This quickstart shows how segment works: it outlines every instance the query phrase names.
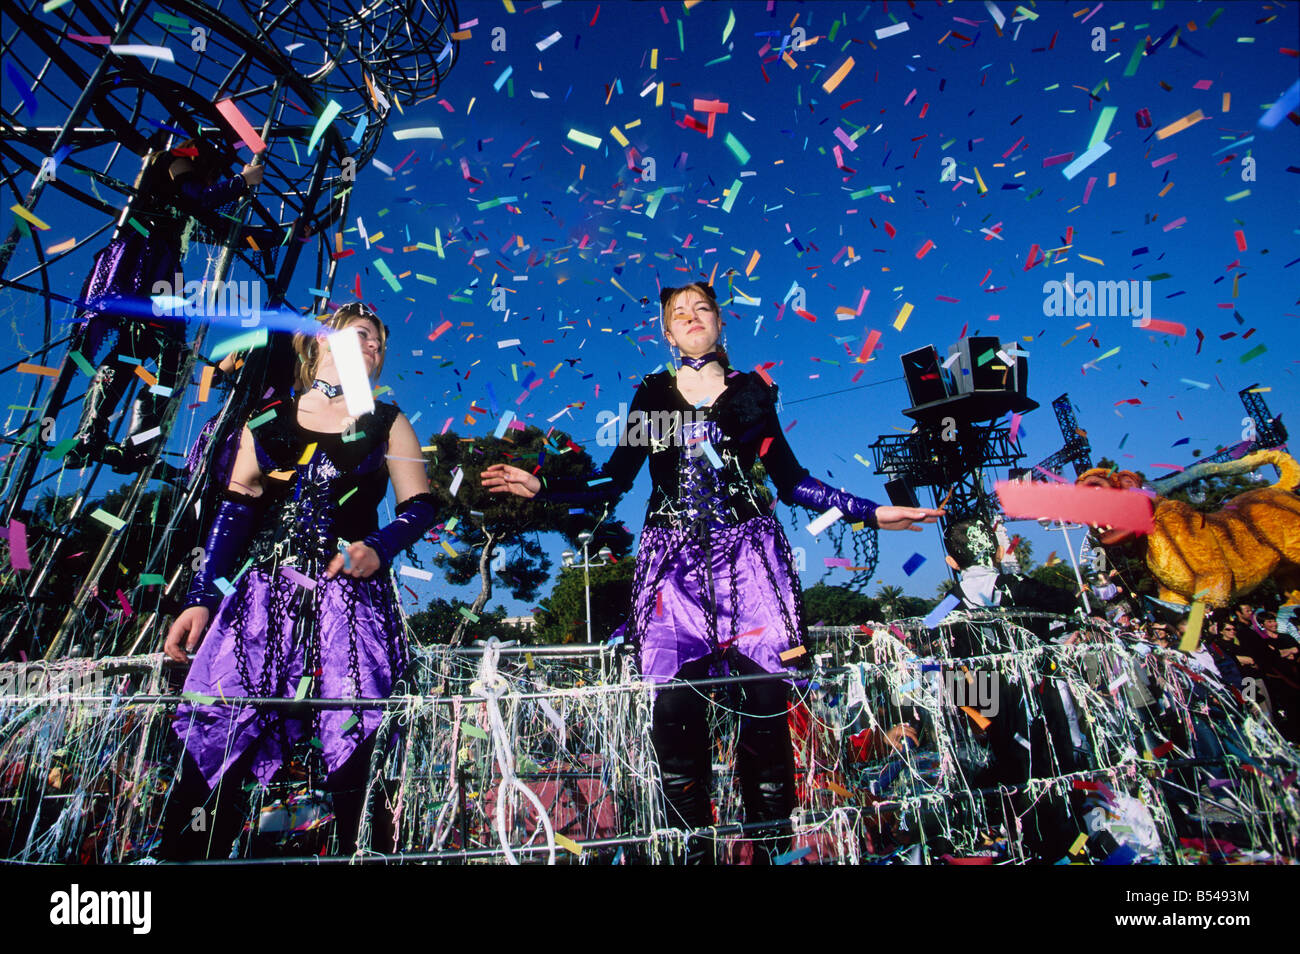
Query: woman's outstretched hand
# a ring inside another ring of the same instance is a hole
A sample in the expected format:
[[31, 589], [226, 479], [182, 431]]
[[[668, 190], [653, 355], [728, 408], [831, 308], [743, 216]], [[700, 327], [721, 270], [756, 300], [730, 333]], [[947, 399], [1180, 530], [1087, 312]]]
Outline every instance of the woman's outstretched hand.
[[533, 498], [541, 489], [541, 483], [537, 477], [519, 468], [510, 465], [496, 464], [484, 470], [481, 475], [481, 484], [491, 493], [509, 493], [527, 499]]
[[919, 531], [923, 528], [915, 524], [934, 524], [945, 514], [946, 510], [927, 508], [916, 508], [889, 505], [878, 507], [874, 513], [879, 529], [886, 530], [910, 530]]

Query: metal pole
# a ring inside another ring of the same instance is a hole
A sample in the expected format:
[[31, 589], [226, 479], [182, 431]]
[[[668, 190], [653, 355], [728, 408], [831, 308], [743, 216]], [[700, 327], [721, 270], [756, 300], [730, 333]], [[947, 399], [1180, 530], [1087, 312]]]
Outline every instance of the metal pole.
[[591, 644], [593, 641], [592, 633], [590, 599], [589, 563], [588, 550], [588, 541], [583, 541], [583, 550], [584, 590], [585, 591], [586, 613], [587, 643]]
[[1066, 529], [1066, 525], [1063, 521], [1060, 526], [1066, 541], [1066, 550], [1071, 562], [1078, 583], [1086, 614], [1091, 616], [1091, 610], [1084, 585], [1068, 533]]

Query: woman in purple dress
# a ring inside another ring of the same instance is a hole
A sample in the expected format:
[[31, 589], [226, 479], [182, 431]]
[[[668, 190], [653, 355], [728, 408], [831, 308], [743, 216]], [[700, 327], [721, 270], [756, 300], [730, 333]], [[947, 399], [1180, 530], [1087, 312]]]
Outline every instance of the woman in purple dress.
[[[388, 569], [393, 557], [421, 538], [437, 518], [419, 442], [408, 420], [394, 404], [382, 403], [356, 420], [350, 419], [327, 331], [353, 330], [359, 339], [369, 377], [382, 367], [387, 332], [375, 314], [355, 303], [336, 310], [318, 336], [300, 338], [299, 398], [276, 398], [253, 412], [242, 434], [230, 481], [209, 535], [205, 559], [190, 588], [189, 605], [169, 628], [164, 651], [182, 663], [197, 649], [184, 691], [207, 697], [385, 698], [401, 675], [407, 661], [402, 621]], [[193, 857], [212, 849], [225, 855], [243, 817], [220, 793], [237, 793], [249, 774], [265, 785], [291, 756], [307, 753], [306, 764], [318, 763], [332, 798], [342, 850], [352, 851], [362, 807], [360, 795], [382, 712], [373, 708], [311, 710], [307, 713], [206, 703], [182, 704], [174, 725], [187, 753], [164, 827], [164, 856]], [[221, 798], [223, 809], [205, 832], [190, 831], [193, 811]], [[397, 519], [380, 529], [377, 515], [391, 478], [397, 503]]]
[[[777, 673], [791, 669], [802, 652], [801, 587], [789, 544], [752, 471], [760, 459], [783, 501], [824, 511], [837, 506], [845, 519], [885, 529], [921, 529], [912, 524], [936, 522], [942, 510], [881, 506], [830, 487], [811, 477], [790, 451], [776, 413], [776, 387], [758, 374], [733, 371], [720, 345], [721, 317], [712, 287], [697, 283], [661, 291], [663, 335], [672, 349], [680, 349], [681, 367], [648, 376], [637, 389], [619, 445], [599, 474], [588, 480], [554, 480], [503, 464], [485, 469], [481, 481], [490, 491], [585, 504], [612, 503], [629, 490], [648, 456], [653, 484], [637, 560], [629, 635], [639, 647], [642, 675], [656, 683], [726, 674]], [[788, 818], [795, 804], [793, 754], [786, 717], [788, 690], [782, 679], [744, 683], [738, 764], [746, 821], [760, 826], [754, 861], [766, 864], [789, 847]], [[691, 829], [712, 825], [710, 744], [705, 696], [689, 686], [658, 691], [654, 704], [652, 730], [671, 825]], [[711, 848], [698, 839], [689, 843], [688, 862], [711, 862]]]

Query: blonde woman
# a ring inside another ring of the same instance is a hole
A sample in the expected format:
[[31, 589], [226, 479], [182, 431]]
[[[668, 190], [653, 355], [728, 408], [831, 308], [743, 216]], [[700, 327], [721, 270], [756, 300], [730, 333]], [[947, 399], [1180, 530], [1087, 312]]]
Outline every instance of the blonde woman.
[[[388, 567], [391, 560], [431, 528], [437, 515], [417, 436], [397, 405], [383, 402], [355, 421], [349, 418], [328, 333], [354, 328], [371, 378], [382, 368], [388, 332], [375, 314], [359, 303], [338, 308], [316, 336], [301, 336], [294, 342], [301, 359], [297, 398], [278, 398], [254, 410], [242, 434], [229, 484], [209, 536], [204, 562], [191, 587], [188, 606], [170, 627], [164, 651], [182, 663], [196, 651], [184, 690], [204, 696], [363, 698], [385, 698], [406, 664], [406, 646]], [[361, 807], [359, 795], [381, 713], [375, 709], [330, 709], [291, 713], [278, 709], [188, 704], [179, 709], [175, 727], [187, 751], [164, 836], [164, 854], [190, 858], [211, 848], [225, 854], [237, 830], [239, 811], [216, 812], [221, 831], [191, 832], [191, 814], [222, 789], [237, 790], [249, 773], [265, 785], [292, 756], [319, 767], [325, 787], [333, 790], [341, 846], [351, 850]], [[380, 529], [377, 515], [391, 480], [396, 500], [397, 519]]]

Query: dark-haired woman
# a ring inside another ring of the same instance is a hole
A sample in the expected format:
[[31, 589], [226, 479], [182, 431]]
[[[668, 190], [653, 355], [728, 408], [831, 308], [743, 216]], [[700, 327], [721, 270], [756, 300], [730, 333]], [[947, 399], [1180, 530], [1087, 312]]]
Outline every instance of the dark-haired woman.
[[[881, 506], [835, 489], [811, 477], [790, 451], [776, 413], [776, 388], [757, 374], [733, 371], [719, 345], [722, 326], [716, 296], [710, 285], [698, 283], [661, 291], [663, 336], [680, 356], [681, 366], [648, 376], [638, 388], [619, 445], [600, 474], [587, 481], [550, 481], [512, 466], [498, 464], [483, 471], [482, 482], [490, 491], [584, 503], [613, 502], [630, 488], [648, 456], [653, 485], [638, 553], [630, 631], [639, 648], [642, 675], [657, 683], [729, 673], [779, 673], [790, 669], [802, 652], [801, 587], [788, 541], [751, 472], [761, 459], [783, 502], [825, 511], [837, 506], [845, 519], [885, 529], [906, 529], [941, 517], [941, 510]], [[790, 840], [784, 824], [795, 804], [793, 755], [787, 720], [787, 687], [782, 679], [744, 683], [738, 765], [746, 820], [761, 828], [754, 855], [755, 863], [767, 863], [786, 849]], [[652, 735], [663, 781], [670, 825], [692, 829], [711, 825], [711, 753], [705, 696], [689, 686], [659, 690], [654, 703]], [[713, 857], [709, 846], [696, 839], [688, 849], [688, 861], [706, 863]]]
[[[355, 420], [349, 417], [329, 332], [356, 334], [368, 377], [377, 374], [383, 363], [387, 329], [362, 305], [347, 305], [332, 314], [319, 335], [297, 339], [301, 364], [298, 399], [279, 398], [255, 410], [243, 431], [228, 488], [209, 535], [205, 560], [192, 585], [187, 607], [168, 631], [165, 652], [182, 663], [197, 649], [184, 691], [207, 697], [385, 698], [407, 663], [402, 621], [387, 567], [397, 554], [421, 538], [437, 518], [419, 442], [408, 420], [394, 404], [381, 403]], [[197, 703], [180, 706], [174, 727], [186, 747], [185, 761], [164, 834], [164, 855], [194, 858], [210, 849], [226, 852], [242, 818], [236, 809], [216, 812], [221, 830], [191, 831], [188, 822], [194, 809], [236, 792], [249, 774], [265, 785], [291, 756], [306, 754], [305, 765], [319, 760], [333, 803], [342, 850], [353, 849], [361, 809], [360, 796], [381, 711], [373, 708], [311, 710], [311, 714]], [[396, 497], [396, 519], [380, 529], [377, 513], [391, 479]]]

